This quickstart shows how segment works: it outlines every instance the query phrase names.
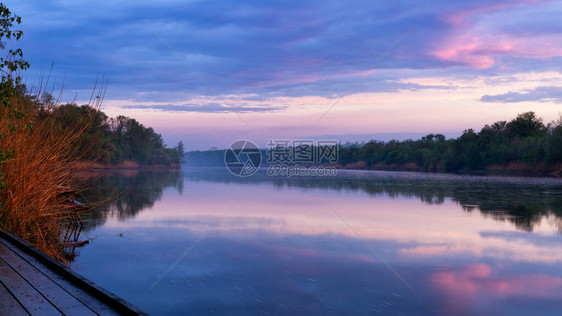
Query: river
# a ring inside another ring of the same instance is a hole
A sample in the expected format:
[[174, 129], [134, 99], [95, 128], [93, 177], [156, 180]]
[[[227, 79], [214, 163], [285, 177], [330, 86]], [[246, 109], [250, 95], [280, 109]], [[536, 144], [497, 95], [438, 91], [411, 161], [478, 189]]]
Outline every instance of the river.
[[558, 314], [562, 308], [562, 179], [501, 177], [374, 171], [339, 171], [337, 176], [315, 177], [269, 177], [263, 170], [248, 178], [235, 177], [221, 167], [170, 172], [130, 172], [105, 174], [87, 195], [90, 201], [113, 200], [84, 218], [86, 235], [91, 243], [77, 250], [72, 269], [154, 315], [212, 314], [217, 315], [360, 315], [383, 314], [409, 315], [440, 314], [499, 315]]

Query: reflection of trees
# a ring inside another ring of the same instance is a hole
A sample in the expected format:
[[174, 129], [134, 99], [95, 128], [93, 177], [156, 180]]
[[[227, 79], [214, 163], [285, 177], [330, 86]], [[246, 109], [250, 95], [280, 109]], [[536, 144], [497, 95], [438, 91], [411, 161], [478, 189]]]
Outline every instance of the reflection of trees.
[[538, 224], [543, 218], [550, 215], [554, 215], [558, 219], [562, 218], [562, 187], [559, 185], [550, 187], [546, 186], [516, 185], [511, 185], [499, 184], [494, 187], [490, 187], [467, 194], [456, 194], [452, 198], [462, 205], [473, 204], [477, 206], [480, 212], [493, 219], [503, 221], [508, 221], [514, 224], [519, 229], [526, 231], [532, 231], [534, 226]]
[[380, 172], [376, 173], [364, 172], [342, 172], [336, 177], [295, 177], [291, 178], [281, 177], [270, 177], [260, 172], [248, 178], [241, 178], [232, 175], [222, 168], [188, 169], [182, 172], [154, 171], [155, 172], [107, 173], [102, 175], [85, 195], [88, 201], [94, 202], [106, 200], [113, 197], [113, 202], [103, 204], [94, 211], [84, 215], [85, 231], [103, 223], [108, 215], [114, 215], [121, 219], [132, 217], [145, 208], [152, 207], [155, 202], [160, 199], [164, 188], [173, 187], [181, 192], [183, 188], [183, 177], [190, 181], [195, 181], [250, 184], [269, 184], [279, 188], [288, 187], [298, 187], [311, 190], [318, 189], [363, 192], [375, 196], [419, 198], [422, 202], [430, 204], [442, 204], [447, 199], [457, 202], [467, 212], [478, 210], [487, 217], [500, 221], [510, 221], [520, 230], [531, 231], [546, 216], [562, 233], [562, 182], [554, 179], [542, 179], [475, 177], [461, 177], [439, 174], [427, 174]]
[[128, 171], [126, 172], [108, 172], [104, 173], [92, 183], [91, 188], [83, 194], [85, 199], [92, 203], [99, 203], [99, 206], [92, 211], [82, 215], [86, 231], [96, 226], [103, 224], [108, 216], [115, 215], [119, 219], [124, 219], [132, 217], [144, 209], [153, 206], [155, 202], [161, 198], [163, 190], [168, 187], [174, 187], [181, 193], [183, 190], [183, 182], [178, 171]]
[[185, 175], [189, 180], [194, 181], [232, 182], [253, 184], [268, 183], [280, 188], [285, 187], [296, 187], [313, 189], [317, 188], [341, 191], [362, 191], [374, 196], [383, 195], [395, 198], [402, 197], [416, 197], [425, 203], [432, 204], [441, 204], [448, 198], [462, 206], [463, 210], [470, 212], [477, 209], [487, 217], [500, 221], [508, 221], [512, 223], [519, 229], [525, 231], [531, 231], [545, 216], [554, 215], [554, 224], [562, 233], [562, 182], [555, 179], [510, 178], [469, 176], [463, 177], [441, 174], [424, 174], [381, 172], [377, 173], [359, 172], [342, 172], [336, 177], [312, 177], [308, 178], [298, 177], [289, 178], [283, 177], [270, 177], [262, 173], [258, 173], [249, 178], [238, 178], [218, 169], [210, 171], [206, 170], [188, 170]]

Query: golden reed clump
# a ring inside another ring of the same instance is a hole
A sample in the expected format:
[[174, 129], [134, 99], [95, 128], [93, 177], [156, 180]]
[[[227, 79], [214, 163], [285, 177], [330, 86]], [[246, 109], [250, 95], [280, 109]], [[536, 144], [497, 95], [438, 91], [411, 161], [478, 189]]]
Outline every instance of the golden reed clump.
[[[63, 253], [63, 237], [70, 219], [76, 218], [76, 208], [69, 201], [69, 190], [77, 194], [85, 188], [85, 177], [75, 177], [76, 173], [88, 169], [88, 164], [84, 162], [84, 155], [78, 152], [76, 148], [84, 148], [85, 135], [91, 125], [91, 118], [84, 118], [72, 126], [62, 127], [57, 121], [57, 107], [53, 105], [46, 105], [27, 95], [18, 94], [10, 98], [10, 107], [0, 106], [0, 149], [11, 153], [11, 157], [0, 165], [0, 170], [3, 174], [3, 184], [0, 190], [0, 229], [11, 232], [60, 262], [66, 262]], [[93, 105], [98, 110], [103, 98], [103, 92], [101, 88]]]

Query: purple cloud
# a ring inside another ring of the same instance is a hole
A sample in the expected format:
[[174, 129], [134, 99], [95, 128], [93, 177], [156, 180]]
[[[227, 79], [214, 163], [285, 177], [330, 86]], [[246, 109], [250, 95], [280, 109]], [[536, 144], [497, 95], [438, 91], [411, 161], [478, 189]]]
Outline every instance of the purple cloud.
[[[363, 92], [396, 91], [406, 87], [390, 83], [400, 80], [399, 71], [389, 76], [384, 70], [421, 69], [428, 71], [447, 71], [451, 74], [491, 74], [505, 62], [517, 68], [532, 63], [537, 71], [559, 67], [556, 57], [560, 50], [560, 41], [548, 41], [562, 32], [560, 23], [553, 23], [562, 11], [560, 2], [494, 1], [416, 1], [384, 2], [361, 1], [343, 2], [308, 1], [258, 2], [247, 0], [232, 2], [199, 1], [186, 3], [171, 1], [146, 1], [91, 4], [70, 1], [36, 2], [7, 1], [6, 5], [23, 18], [24, 36], [21, 45], [33, 68], [28, 73], [28, 81], [33, 82], [54, 63], [53, 76], [60, 82], [65, 78], [65, 94], [71, 98], [79, 91], [79, 98], [87, 97], [97, 75], [105, 74], [109, 81], [107, 98], [140, 101], [155, 101], [165, 104], [185, 100], [194, 95], [214, 95], [152, 31], [153, 27], [185, 61], [220, 94], [256, 94], [264, 98], [276, 96], [330, 96], [346, 90], [359, 75], [372, 65], [377, 69], [355, 86], [352, 93]], [[525, 46], [527, 35], [536, 38], [547, 37], [540, 43], [550, 43], [532, 49]], [[380, 58], [407, 29], [408, 36], [385, 57]]]
[[505, 103], [528, 102], [549, 102], [562, 103], [562, 87], [552, 86], [543, 86], [528, 90], [522, 92], [517, 92], [511, 91], [507, 93], [503, 94], [495, 95], [485, 95], [481, 97], [480, 101], [485, 102], [500, 102]]

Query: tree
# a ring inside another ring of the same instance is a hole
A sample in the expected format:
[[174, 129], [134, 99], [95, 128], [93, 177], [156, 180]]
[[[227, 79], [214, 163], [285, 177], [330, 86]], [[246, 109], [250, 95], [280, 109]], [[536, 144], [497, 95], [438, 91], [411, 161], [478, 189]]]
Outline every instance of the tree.
[[[2, 74], [2, 97], [6, 93], [12, 94], [18, 91], [12, 90], [15, 88], [19, 88], [21, 83], [21, 78], [18, 72], [29, 68], [29, 63], [23, 59], [23, 51], [18, 47], [17, 49], [9, 49], [7, 52], [7, 56], [0, 58], [0, 70]], [[23, 30], [12, 30], [14, 24], [21, 24], [21, 17], [11, 13], [11, 12], [4, 4], [0, 3], [0, 49], [5, 51], [7, 44], [6, 40], [19, 40], [23, 34]]]
[[184, 152], [185, 150], [184, 145], [182, 141], [179, 141], [175, 148], [174, 149], [176, 153], [177, 157], [177, 163], [180, 164], [184, 163]]
[[[7, 117], [13, 117], [20, 120], [23, 116], [23, 112], [13, 109], [10, 102], [10, 98], [25, 91], [25, 86], [21, 84], [21, 78], [18, 72], [26, 69], [30, 66], [23, 58], [23, 53], [21, 49], [8, 49], [6, 57], [0, 57], [0, 72], [2, 73], [0, 85], [0, 106], [6, 108], [4, 112]], [[6, 40], [14, 39], [19, 40], [24, 33], [20, 30], [13, 30], [14, 23], [21, 24], [21, 17], [17, 16], [10, 11], [4, 4], [0, 3], [0, 49], [3, 51], [6, 47]], [[0, 148], [0, 166], [12, 157], [14, 152], [8, 148]], [[0, 172], [0, 190], [5, 189], [5, 183], [3, 180], [6, 175]], [[8, 130], [12, 132], [18, 127], [13, 124]], [[4, 133], [0, 133], [0, 137], [5, 137]]]
[[498, 121], [494, 123], [493, 123], [491, 127], [491, 129], [502, 132], [503, 131], [506, 129], [507, 122], [505, 121]]
[[547, 147], [547, 163], [552, 164], [562, 163], [562, 113], [558, 120], [552, 122], [549, 126], [551, 130], [549, 139]]
[[542, 118], [537, 117], [534, 112], [531, 111], [520, 114], [514, 119], [508, 123], [507, 122], [506, 128], [509, 132], [512, 137], [525, 138], [531, 136], [536, 136], [541, 134], [545, 132], [545, 127], [542, 121]]

